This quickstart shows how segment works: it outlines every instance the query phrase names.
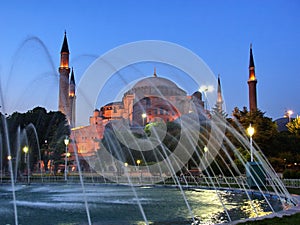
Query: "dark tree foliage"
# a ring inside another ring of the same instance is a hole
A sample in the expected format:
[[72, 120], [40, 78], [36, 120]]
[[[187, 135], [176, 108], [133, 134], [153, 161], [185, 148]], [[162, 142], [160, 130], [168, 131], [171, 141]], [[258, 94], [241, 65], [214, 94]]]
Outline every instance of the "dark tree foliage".
[[[16, 112], [7, 117], [1, 116], [1, 140], [2, 140], [6, 140], [6, 135], [8, 135], [9, 144], [12, 156], [16, 158], [19, 155], [20, 167], [24, 166], [22, 162], [24, 162], [22, 151], [22, 149], [25, 145], [29, 147], [30, 165], [32, 171], [37, 164], [40, 159], [43, 160], [45, 165], [47, 165], [49, 160], [53, 160], [55, 165], [60, 163], [62, 156], [61, 156], [65, 149], [63, 141], [66, 135], [70, 136], [70, 129], [66, 119], [65, 115], [60, 112], [47, 112], [43, 107], [37, 107], [25, 113]], [[8, 156], [8, 150], [4, 142], [2, 141], [3, 156]], [[7, 124], [7, 132], [4, 128], [5, 123]], [[6, 157], [1, 157], [6, 161]], [[20, 154], [17, 154], [18, 150]], [[46, 171], [47, 167], [45, 167]]]
[[[273, 122], [271, 118], [264, 116], [264, 113], [259, 110], [253, 112], [249, 112], [245, 106], [241, 112], [236, 106], [233, 112], [233, 118], [227, 120], [231, 123], [231, 125], [241, 132], [246, 132], [246, 131], [250, 124], [255, 130], [253, 137], [253, 141], [256, 143], [266, 156], [272, 156], [274, 153], [274, 149], [272, 149], [272, 145], [274, 138], [278, 133], [277, 127], [275, 122]], [[241, 124], [241, 127], [237, 126]]]
[[[281, 172], [287, 168], [296, 169], [298, 168], [293, 165], [300, 163], [300, 137], [287, 131], [279, 132], [276, 124], [272, 119], [264, 116], [264, 113], [259, 110], [258, 111], [250, 113], [245, 106], [242, 111], [236, 107], [233, 111], [233, 117], [227, 120], [234, 126], [239, 129], [235, 121], [238, 121], [244, 131], [246, 130], [250, 123], [255, 128], [255, 132], [253, 136], [253, 140], [266, 156], [276, 171]], [[231, 134], [227, 134], [229, 138]], [[234, 142], [235, 139], [231, 138]]]
[[[154, 163], [160, 161], [164, 159], [174, 150], [177, 145], [178, 141], [180, 137], [180, 125], [174, 122], [167, 122], [167, 128], [166, 135], [161, 145], [159, 145], [155, 148], [151, 150], [147, 151], [141, 151], [129, 148], [120, 141], [118, 139], [111, 125], [112, 124], [107, 124], [103, 136], [102, 143], [107, 150], [117, 159], [124, 162], [128, 163], [130, 165], [135, 165], [137, 159], [142, 160], [142, 164], [148, 164]], [[145, 131], [141, 131], [134, 133], [136, 138], [146, 138], [146, 135], [150, 136], [150, 126], [159, 126], [159, 123], [153, 123], [146, 126]]]

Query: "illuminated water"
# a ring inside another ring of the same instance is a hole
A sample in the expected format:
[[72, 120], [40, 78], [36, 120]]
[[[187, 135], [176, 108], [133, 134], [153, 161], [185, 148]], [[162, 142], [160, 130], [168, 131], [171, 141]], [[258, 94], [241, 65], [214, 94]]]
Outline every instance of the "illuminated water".
[[[87, 223], [85, 208], [81, 186], [78, 184], [65, 185], [59, 184], [45, 185], [16, 186], [17, 204], [19, 220], [19, 224], [28, 225], [82, 225]], [[86, 185], [86, 193], [93, 225], [121, 225], [145, 224], [132, 191], [132, 187], [119, 185]], [[190, 215], [180, 191], [174, 187], [157, 187], [135, 187], [139, 199], [149, 220], [149, 224], [171, 225], [191, 225], [192, 219], [188, 217]], [[209, 224], [227, 222], [225, 211], [219, 203], [214, 190], [194, 189], [188, 189], [185, 193], [193, 212], [200, 220], [200, 224]], [[218, 191], [226, 206], [232, 219], [249, 218], [253, 210], [249, 206], [249, 201], [245, 194], [240, 192], [222, 191]], [[11, 196], [11, 186], [0, 186], [0, 212], [1, 224], [14, 224], [12, 197]], [[270, 211], [264, 200], [258, 195], [253, 195], [253, 202], [257, 205], [256, 209], [262, 215]], [[276, 211], [282, 210], [281, 203], [275, 198], [271, 199], [272, 205]]]

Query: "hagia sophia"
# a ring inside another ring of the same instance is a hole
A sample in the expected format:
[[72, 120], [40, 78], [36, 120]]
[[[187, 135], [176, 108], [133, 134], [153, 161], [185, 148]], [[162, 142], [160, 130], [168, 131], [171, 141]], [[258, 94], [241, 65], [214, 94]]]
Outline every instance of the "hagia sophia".
[[[204, 106], [204, 102], [202, 99], [202, 93], [197, 90], [191, 95], [188, 95], [186, 91], [181, 89], [172, 81], [157, 75], [155, 67], [153, 75], [144, 78], [135, 83], [133, 87], [125, 92], [121, 101], [108, 103], [99, 109], [95, 109], [89, 119], [89, 125], [78, 127], [75, 126], [75, 122], [76, 100], [74, 70], [69, 68], [69, 48], [66, 34], [65, 32], [61, 52], [61, 57], [59, 71], [60, 78], [59, 87], [59, 111], [65, 114], [71, 129], [70, 140], [75, 144], [79, 154], [82, 157], [88, 157], [94, 155], [100, 148], [98, 140], [103, 138], [105, 127], [110, 121], [124, 119], [128, 120], [131, 127], [144, 127], [146, 124], [159, 121], [171, 122], [179, 118], [184, 114], [188, 114], [193, 110], [192, 106], [196, 106], [200, 110], [204, 110], [208, 119], [210, 113]], [[248, 82], [249, 90], [249, 108], [251, 112], [257, 110], [256, 81], [254, 62], [252, 51], [252, 46], [250, 46], [249, 78]], [[215, 104], [217, 111], [222, 112], [223, 103], [220, 80], [218, 76], [217, 101]], [[69, 150], [70, 152], [74, 151], [70, 145]]]

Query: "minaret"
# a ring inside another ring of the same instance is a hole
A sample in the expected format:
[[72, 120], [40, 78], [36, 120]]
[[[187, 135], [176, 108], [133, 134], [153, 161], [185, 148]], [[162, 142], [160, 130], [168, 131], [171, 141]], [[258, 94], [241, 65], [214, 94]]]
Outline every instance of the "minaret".
[[257, 111], [257, 95], [256, 88], [257, 80], [255, 74], [255, 69], [253, 57], [252, 48], [252, 44], [250, 44], [250, 53], [249, 70], [249, 77], [248, 81], [249, 93], [249, 106], [250, 112], [254, 112]]
[[153, 77], [157, 77], [156, 71], [156, 67], [154, 67], [154, 70]]
[[220, 75], [218, 75], [218, 80], [217, 95], [217, 102], [216, 104], [217, 110], [220, 114], [221, 113], [223, 109], [222, 110], [223, 101], [221, 87], [220, 79]]
[[68, 114], [70, 105], [69, 102], [69, 76], [70, 72], [69, 63], [69, 51], [67, 39], [65, 31], [64, 38], [64, 39], [61, 50], [61, 54], [59, 72], [60, 76], [59, 81], [59, 111], [60, 111], [67, 116], [68, 121], [70, 124], [70, 118]]
[[72, 129], [75, 125], [75, 120], [76, 100], [75, 89], [76, 85], [75, 84], [74, 71], [72, 67], [70, 82], [69, 87], [69, 105], [70, 103], [69, 111], [68, 115], [70, 119], [70, 124]]

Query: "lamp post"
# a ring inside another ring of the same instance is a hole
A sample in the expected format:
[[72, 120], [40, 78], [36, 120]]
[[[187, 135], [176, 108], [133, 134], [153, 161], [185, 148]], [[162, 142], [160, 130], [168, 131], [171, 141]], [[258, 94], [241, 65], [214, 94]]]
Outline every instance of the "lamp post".
[[27, 156], [28, 150], [29, 150], [27, 146], [25, 146], [23, 147], [23, 151], [25, 154], [24, 159], [24, 163], [28, 162], [27, 161]]
[[251, 158], [251, 162], [253, 162], [253, 150], [252, 137], [255, 131], [253, 127], [251, 125], [251, 123], [247, 129], [247, 132], [250, 138], [250, 150]]
[[24, 162], [27, 166], [27, 181], [28, 185], [30, 183], [29, 172], [29, 159], [28, 154], [29, 150], [28, 146], [24, 146], [23, 149], [23, 151], [25, 154], [24, 158]]
[[126, 161], [124, 164], [126, 170], [127, 170], [128, 164]]
[[[11, 171], [12, 169], [12, 164], [11, 163], [12, 157], [13, 156], [9, 155], [7, 157], [9, 168]], [[1, 158], [1, 160], [2, 160], [2, 159]]]
[[203, 93], [205, 98], [204, 109], [207, 110], [208, 110], [208, 103], [207, 92], [211, 92], [214, 91], [214, 87], [211, 85], [202, 85], [201, 87], [200, 85], [199, 92]]
[[67, 180], [67, 164], [68, 150], [69, 139], [67, 135], [64, 140], [64, 143], [66, 147], [65, 148], [65, 163], [64, 178], [66, 182]]
[[127, 174], [128, 172], [127, 168], [128, 170], [127, 166], [128, 168], [128, 163], [126, 161], [124, 164], [125, 169], [124, 167], [124, 173]]
[[143, 126], [144, 128], [145, 123], [145, 119], [147, 116], [147, 114], [146, 113], [142, 113]]
[[138, 170], [140, 173], [140, 184], [142, 181], [141, 182], [142, 177], [142, 172], [140, 172], [140, 170], [139, 166], [141, 162], [142, 161], [138, 159], [137, 161], [136, 161], [138, 166]]
[[142, 161], [138, 159], [137, 161], [136, 161], [138, 166], [138, 170], [139, 170], [139, 166], [141, 162]]
[[292, 110], [288, 110], [287, 112], [288, 116], [288, 121], [291, 122], [291, 116], [293, 113], [293, 111]]

